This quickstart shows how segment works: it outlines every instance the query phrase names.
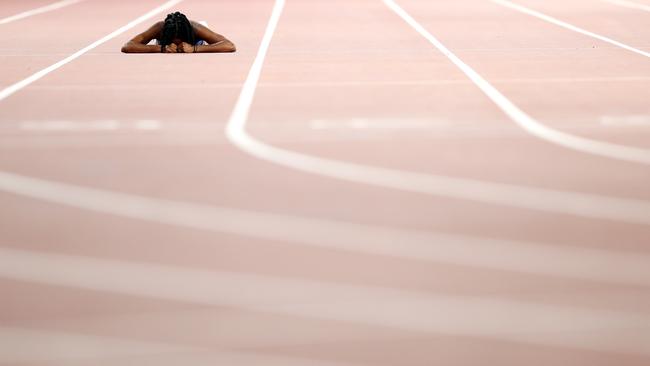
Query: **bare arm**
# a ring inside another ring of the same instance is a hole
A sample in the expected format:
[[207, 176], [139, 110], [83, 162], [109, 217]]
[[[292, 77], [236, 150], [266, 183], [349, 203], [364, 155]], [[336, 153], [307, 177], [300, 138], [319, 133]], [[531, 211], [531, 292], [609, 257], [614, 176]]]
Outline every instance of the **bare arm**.
[[163, 26], [163, 22], [158, 22], [152, 26], [144, 32], [136, 36], [125, 44], [124, 45], [121, 50], [124, 53], [161, 53], [161, 47], [157, 45], [147, 45], [150, 41], [158, 37], [161, 32]]
[[196, 47], [196, 52], [204, 53], [227, 52], [235, 52], [236, 48], [234, 44], [224, 36], [214, 32], [201, 24], [196, 22], [191, 22], [195, 30], [197, 38], [207, 41], [208, 45], [200, 45]]

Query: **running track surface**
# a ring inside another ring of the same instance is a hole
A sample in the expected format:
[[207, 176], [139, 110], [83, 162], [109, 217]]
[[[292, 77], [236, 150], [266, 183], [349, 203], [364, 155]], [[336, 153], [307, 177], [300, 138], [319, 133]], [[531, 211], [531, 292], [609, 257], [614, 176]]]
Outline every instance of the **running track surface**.
[[[163, 17], [168, 8], [0, 99], [0, 365], [314, 365], [321, 366], [528, 365], [649, 365], [650, 359], [650, 38], [648, 0], [495, 1], [343, 0], [187, 0], [173, 6], [232, 39], [239, 46], [236, 54], [184, 55], [125, 55], [118, 52], [125, 40]], [[161, 0], [123, 1], [85, 0], [0, 25], [0, 86], [3, 90], [65, 58], [165, 3]], [[2, 1], [0, 19], [51, 4], [46, 0]]]

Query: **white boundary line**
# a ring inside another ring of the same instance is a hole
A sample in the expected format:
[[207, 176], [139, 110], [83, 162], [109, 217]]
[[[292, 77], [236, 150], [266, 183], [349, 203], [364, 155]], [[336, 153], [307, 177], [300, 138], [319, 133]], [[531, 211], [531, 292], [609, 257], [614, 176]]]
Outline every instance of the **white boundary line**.
[[0, 19], [0, 25], [2, 25], [32, 16], [56, 10], [73, 4], [78, 3], [85, 0], [64, 0], [55, 3], [23, 12], [15, 15]]
[[[301, 171], [348, 181], [413, 192], [464, 199], [513, 207], [602, 219], [639, 223], [646, 225], [650, 224], [650, 202], [585, 194], [531, 188], [434, 175], [379, 168], [316, 157], [274, 147], [253, 138], [246, 132], [246, 124], [266, 55], [285, 3], [284, 0], [277, 0], [264, 37], [226, 128], [227, 137], [235, 145], [244, 151], [258, 158]], [[498, 95], [500, 105], [506, 104], [504, 109], [510, 113], [515, 110], [518, 119], [525, 115], [486, 82], [480, 79], [490, 96]]]
[[98, 40], [60, 61], [46, 68], [41, 70], [22, 80], [1, 90], [0, 93], [0, 102], [13, 94], [52, 72], [73, 61], [89, 51], [116, 37], [165, 10], [183, 1], [184, 0], [171, 0], [152, 10], [140, 17], [130, 22], [126, 25]]
[[650, 57], [650, 53], [645, 51], [640, 50], [612, 39], [586, 30], [539, 12], [507, 0], [489, 0], [501, 6], [507, 7], [520, 12], [537, 18], [575, 32], [591, 37], [627, 50], [646, 57]]
[[[0, 248], [0, 277], [9, 279], [150, 298], [238, 308], [313, 319], [338, 321], [353, 324], [361, 324], [434, 334], [475, 336], [508, 340], [516, 342], [585, 349], [617, 351], [626, 353], [649, 355], [650, 351], [644, 342], [629, 342], [630, 329], [638, 339], [646, 338], [650, 332], [650, 320], [646, 313], [584, 308], [573, 306], [535, 303], [494, 296], [460, 296], [374, 286], [355, 285], [286, 277], [186, 268], [156, 264], [100, 259], [88, 257]], [[612, 337], [621, 331], [629, 337]]]
[[601, 0], [604, 2], [616, 5], [623, 7], [640, 10], [643, 10], [647, 12], [650, 12], [650, 5], [640, 4], [635, 2], [624, 0]]
[[[386, 5], [425, 38], [451, 61], [507, 115], [529, 133], [542, 139], [564, 147], [590, 154], [643, 164], [650, 164], [650, 150], [597, 141], [582, 137], [576, 136], [553, 129], [535, 120], [519, 108], [473, 69], [462, 61], [393, 0], [382, 0]], [[490, 0], [498, 3], [503, 0]]]

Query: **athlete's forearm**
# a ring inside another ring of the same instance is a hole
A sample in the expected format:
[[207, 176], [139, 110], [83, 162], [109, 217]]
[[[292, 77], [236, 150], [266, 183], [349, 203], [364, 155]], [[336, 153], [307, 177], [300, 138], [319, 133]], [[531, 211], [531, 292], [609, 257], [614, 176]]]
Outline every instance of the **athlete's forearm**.
[[227, 40], [224, 40], [213, 44], [196, 46], [196, 53], [216, 53], [233, 52], [237, 51], [235, 45], [231, 42]]
[[133, 42], [129, 42], [123, 46], [121, 50], [124, 53], [161, 53], [161, 46], [157, 45], [147, 45]]

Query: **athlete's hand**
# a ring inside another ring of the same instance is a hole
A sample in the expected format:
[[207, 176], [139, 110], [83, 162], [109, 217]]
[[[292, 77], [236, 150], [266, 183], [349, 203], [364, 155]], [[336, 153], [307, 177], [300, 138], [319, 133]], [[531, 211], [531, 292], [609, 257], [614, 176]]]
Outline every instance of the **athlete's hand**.
[[177, 48], [176, 44], [172, 43], [172, 44], [166, 46], [165, 49], [165, 53], [176, 53], [178, 52], [178, 48]]
[[188, 43], [184, 42], [183, 41], [179, 47], [179, 52], [184, 53], [193, 53], [194, 51], [194, 46], [193, 46]]

